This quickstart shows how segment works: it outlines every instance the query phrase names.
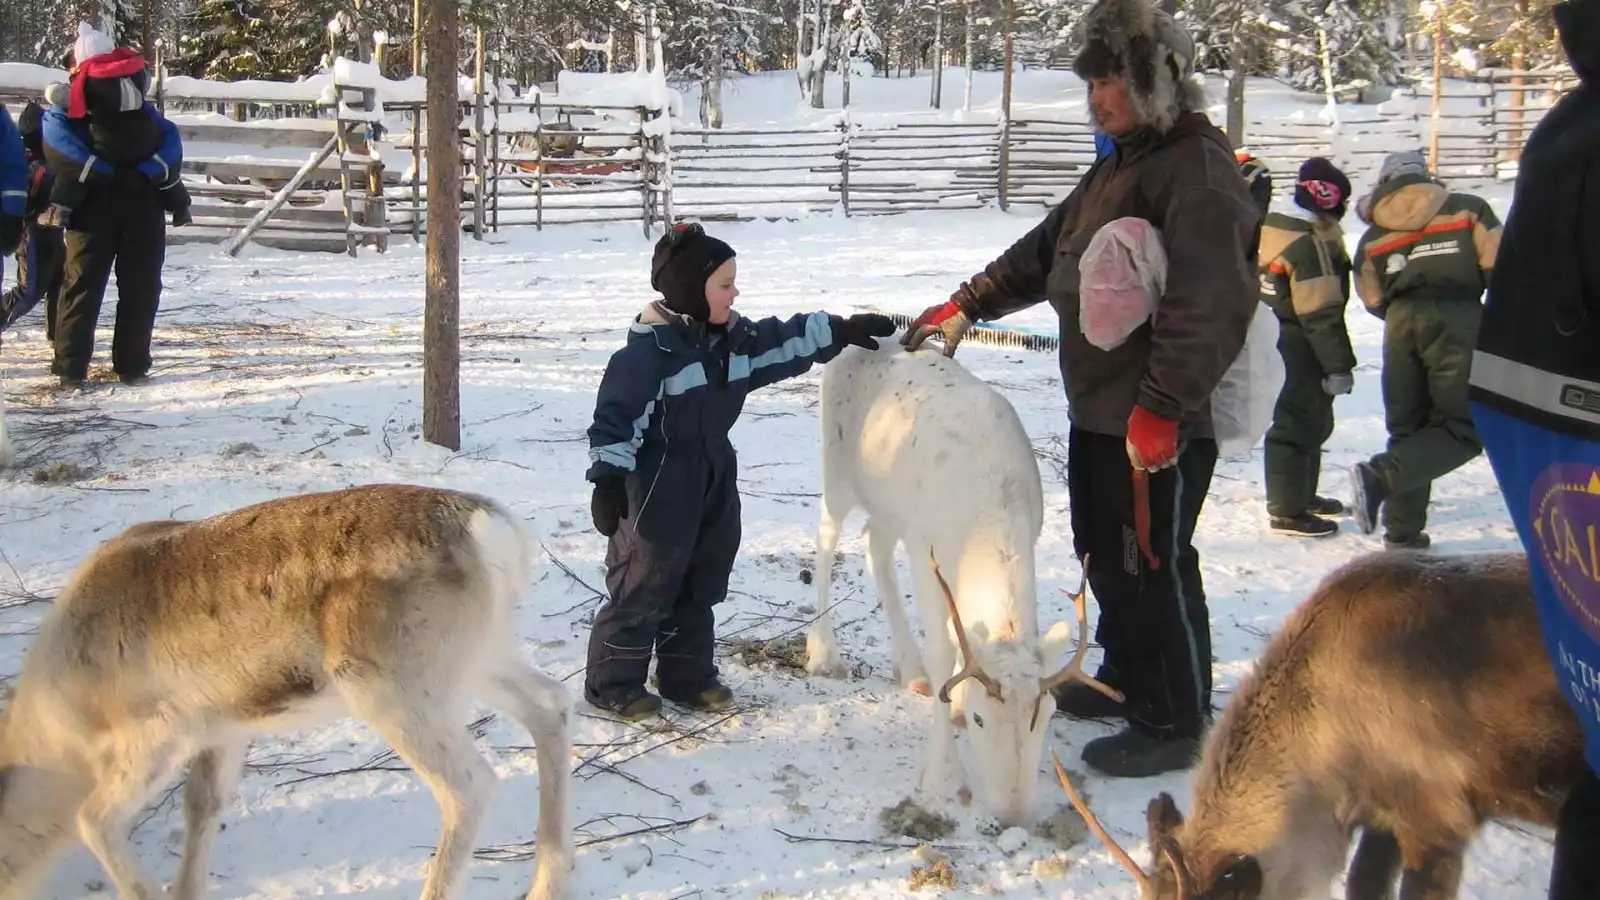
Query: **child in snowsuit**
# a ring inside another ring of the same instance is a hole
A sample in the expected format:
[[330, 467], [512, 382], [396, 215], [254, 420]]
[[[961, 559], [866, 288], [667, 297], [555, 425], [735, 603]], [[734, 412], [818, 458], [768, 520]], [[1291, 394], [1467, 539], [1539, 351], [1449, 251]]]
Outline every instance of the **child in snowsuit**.
[[[836, 357], [848, 343], [876, 350], [875, 336], [890, 336], [896, 328], [888, 317], [864, 313], [846, 318], [818, 312], [788, 318], [744, 319], [729, 308], [736, 297], [734, 250], [693, 224], [675, 226], [656, 245], [650, 284], [663, 295], [632, 322], [626, 344], [611, 357], [599, 388], [590, 438], [588, 481], [593, 482], [592, 513], [596, 529], [609, 538], [606, 583], [611, 597], [595, 617], [589, 644], [584, 695], [590, 704], [633, 721], [658, 713], [663, 698], [694, 709], [721, 709], [731, 703], [732, 692], [719, 681], [714, 661], [714, 605], [724, 600], [741, 533], [735, 450], [728, 437], [750, 391], [801, 374]], [[652, 650], [657, 660], [659, 698], [645, 688]]]
[[[46, 90], [46, 99], [68, 122], [84, 124], [88, 139], [52, 141], [52, 163], [58, 175], [101, 174], [111, 177], [132, 169], [134, 174], [120, 175], [132, 181], [147, 180], [156, 187], [161, 209], [171, 214], [173, 226], [192, 224], [191, 200], [181, 177], [182, 150], [174, 128], [146, 99], [148, 76], [143, 58], [127, 47], [79, 61], [68, 85], [53, 84]], [[58, 177], [51, 195], [51, 208], [43, 219], [49, 225], [70, 226], [73, 211], [81, 207], [89, 192], [88, 178]]]
[[13, 287], [0, 296], [0, 330], [4, 330], [32, 310], [42, 298], [46, 303], [45, 328], [47, 338], [53, 339], [55, 308], [62, 280], [65, 248], [61, 229], [40, 225], [38, 219], [48, 206], [54, 178], [44, 161], [42, 138], [42, 107], [30, 101], [19, 116], [18, 124], [27, 167], [26, 196], [20, 243], [16, 248], [17, 278]]
[[1337, 535], [1339, 524], [1328, 518], [1344, 511], [1338, 500], [1317, 495], [1323, 446], [1334, 430], [1333, 397], [1351, 392], [1356, 361], [1345, 323], [1345, 310], [1350, 295], [1352, 264], [1346, 253], [1341, 225], [1352, 191], [1348, 177], [1326, 158], [1314, 157], [1300, 165], [1291, 203], [1272, 209], [1264, 220], [1259, 261], [1260, 298], [1275, 312], [1280, 326], [1278, 348], [1285, 366], [1285, 380], [1274, 407], [1273, 420], [1265, 438], [1265, 486], [1270, 529], [1277, 534], [1316, 537]]

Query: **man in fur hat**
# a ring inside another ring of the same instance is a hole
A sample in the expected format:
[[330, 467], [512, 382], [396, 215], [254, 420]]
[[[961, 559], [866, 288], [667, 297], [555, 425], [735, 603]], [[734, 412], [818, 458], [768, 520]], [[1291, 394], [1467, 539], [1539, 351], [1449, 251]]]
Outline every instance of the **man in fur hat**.
[[[1087, 560], [1089, 579], [1100, 608], [1096, 637], [1106, 653], [1096, 677], [1125, 693], [1126, 703], [1113, 704], [1093, 691], [1068, 686], [1057, 694], [1058, 708], [1079, 717], [1125, 717], [1128, 729], [1085, 745], [1083, 761], [1106, 774], [1139, 778], [1190, 766], [1210, 707], [1210, 623], [1192, 537], [1218, 453], [1210, 416], [1210, 396], [1242, 347], [1258, 301], [1253, 262], [1261, 217], [1226, 137], [1203, 115], [1204, 91], [1193, 77], [1194, 42], [1170, 16], [1144, 0], [1099, 0], [1084, 21], [1084, 41], [1074, 69], [1090, 86], [1091, 119], [1115, 143], [1055, 210], [991, 264], [914, 321], [905, 339], [911, 349], [937, 333], [949, 355], [975, 320], [994, 320], [1048, 299], [1061, 317], [1061, 363], [1070, 415], [1069, 492], [1075, 551]], [[1168, 262], [1166, 286], [1150, 318], [1109, 351], [1088, 342], [1080, 326], [1080, 258], [1100, 227], [1125, 216], [1146, 219], [1159, 230]], [[1135, 481], [1148, 485], [1148, 519], [1135, 509]]]

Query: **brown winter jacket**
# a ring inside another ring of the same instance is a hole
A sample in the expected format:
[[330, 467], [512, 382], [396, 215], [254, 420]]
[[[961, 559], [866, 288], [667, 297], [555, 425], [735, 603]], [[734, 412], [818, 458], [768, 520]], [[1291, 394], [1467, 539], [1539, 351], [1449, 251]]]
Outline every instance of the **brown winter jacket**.
[[[1248, 190], [1226, 137], [1201, 113], [1185, 113], [1165, 135], [1147, 131], [1141, 136], [1119, 141], [1116, 150], [1096, 163], [1076, 188], [1048, 217], [958, 290], [953, 297], [973, 321], [994, 320], [1048, 299], [1060, 319], [1060, 363], [1074, 426], [1091, 432], [1122, 437], [1135, 403], [1160, 417], [1180, 421], [1182, 437], [1212, 437], [1209, 397], [1243, 345], [1259, 297], [1254, 261], [1261, 214]], [[1126, 216], [1145, 218], [1161, 231], [1168, 262], [1166, 289], [1152, 318], [1111, 351], [1102, 351], [1086, 340], [1079, 325], [1079, 260], [1095, 232], [1109, 221]]]

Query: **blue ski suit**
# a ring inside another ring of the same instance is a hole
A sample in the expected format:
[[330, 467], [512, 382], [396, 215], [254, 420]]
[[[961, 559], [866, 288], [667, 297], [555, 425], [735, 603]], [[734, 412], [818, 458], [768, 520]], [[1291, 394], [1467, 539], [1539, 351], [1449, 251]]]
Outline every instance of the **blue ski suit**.
[[750, 391], [803, 373], [836, 357], [847, 344], [840, 331], [841, 318], [820, 312], [787, 318], [746, 319], [735, 314], [723, 331], [672, 312], [656, 302], [632, 323], [625, 346], [611, 357], [599, 388], [590, 438], [588, 481], [594, 482], [620, 473], [625, 479], [628, 512], [608, 544], [606, 583], [610, 596], [593, 621], [584, 691], [587, 698], [625, 698], [643, 689], [654, 648], [660, 692], [670, 699], [693, 696], [715, 683], [713, 606], [723, 600], [742, 535], [736, 453], [729, 436]]

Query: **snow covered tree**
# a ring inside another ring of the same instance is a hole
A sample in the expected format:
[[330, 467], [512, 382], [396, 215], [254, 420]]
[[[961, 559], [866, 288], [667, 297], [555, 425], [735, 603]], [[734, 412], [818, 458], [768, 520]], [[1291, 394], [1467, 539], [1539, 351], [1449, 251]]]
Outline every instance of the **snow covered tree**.
[[288, 69], [282, 64], [283, 54], [271, 52], [279, 36], [266, 4], [257, 0], [203, 0], [189, 17], [176, 56], [167, 62], [171, 70], [198, 77], [217, 80], [265, 79], [291, 79], [301, 74], [297, 59]]
[[1380, 28], [1387, 10], [1387, 3], [1374, 0], [1289, 0], [1280, 11], [1281, 18], [1273, 23], [1287, 30], [1274, 43], [1280, 54], [1281, 71], [1286, 82], [1297, 89], [1340, 97], [1373, 85], [1396, 83], [1398, 75], [1397, 59]]
[[738, 65], [737, 58], [758, 50], [755, 23], [770, 17], [757, 9], [716, 0], [672, 0], [662, 10], [667, 23], [664, 39], [670, 44], [669, 71], [674, 78], [698, 81], [701, 87], [700, 116], [702, 127], [720, 128], [722, 120], [721, 91], [724, 72], [731, 65]]

